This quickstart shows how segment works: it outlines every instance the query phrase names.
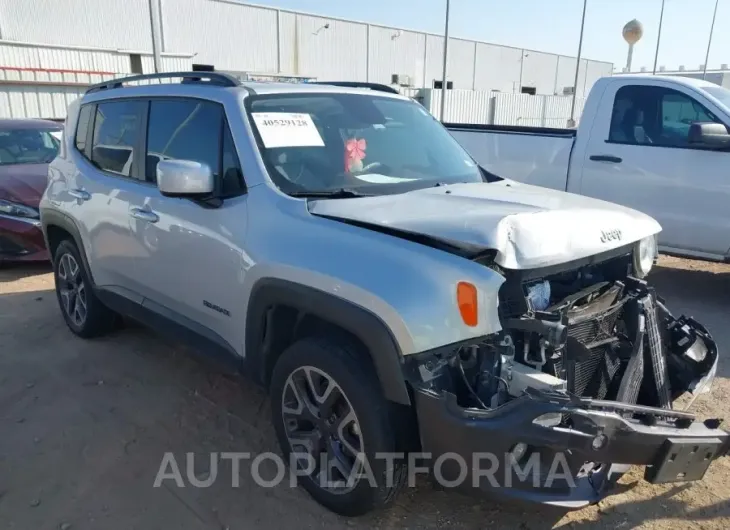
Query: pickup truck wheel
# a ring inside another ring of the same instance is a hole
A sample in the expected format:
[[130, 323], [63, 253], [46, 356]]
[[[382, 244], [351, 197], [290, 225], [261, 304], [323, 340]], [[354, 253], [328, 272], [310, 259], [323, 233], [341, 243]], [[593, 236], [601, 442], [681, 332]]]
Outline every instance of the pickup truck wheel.
[[319, 338], [307, 338], [293, 344], [280, 357], [273, 371], [270, 389], [273, 422], [282, 451], [289, 465], [296, 469], [298, 481], [318, 503], [341, 515], [356, 516], [384, 506], [392, 501], [405, 482], [406, 464], [402, 454], [389, 465], [388, 460], [375, 455], [396, 452], [396, 441], [390, 421], [388, 403], [383, 396], [378, 379], [370, 362], [347, 344]]
[[96, 296], [80, 255], [74, 243], [68, 240], [64, 240], [58, 246], [53, 261], [54, 276], [57, 296], [62, 313], [68, 327], [75, 334], [84, 338], [90, 338], [100, 336], [112, 330], [118, 322], [118, 316], [104, 305]]

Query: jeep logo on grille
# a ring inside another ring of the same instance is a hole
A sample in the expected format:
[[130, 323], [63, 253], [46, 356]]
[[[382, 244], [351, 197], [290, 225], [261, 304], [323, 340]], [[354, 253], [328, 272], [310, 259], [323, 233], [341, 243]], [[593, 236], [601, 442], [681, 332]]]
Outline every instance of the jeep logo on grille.
[[622, 234], [621, 230], [615, 229], [613, 230], [601, 231], [601, 236], [600, 241], [603, 243], [614, 241], [620, 241], [622, 238]]

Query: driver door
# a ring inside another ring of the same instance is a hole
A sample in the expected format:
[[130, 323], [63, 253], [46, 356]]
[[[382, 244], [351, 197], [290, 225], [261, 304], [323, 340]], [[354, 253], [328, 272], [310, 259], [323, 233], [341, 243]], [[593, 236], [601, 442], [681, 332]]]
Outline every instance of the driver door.
[[[633, 208], [648, 214], [658, 220], [663, 229], [659, 236], [659, 243], [664, 249], [683, 250], [702, 255], [724, 256], [730, 247], [730, 211], [727, 207], [730, 196], [730, 189], [727, 185], [730, 153], [691, 145], [688, 140], [689, 127], [694, 121], [719, 122], [716, 116], [690, 94], [662, 85], [628, 85], [618, 82], [609, 86], [601, 103], [602, 112], [610, 112], [611, 116], [599, 116], [591, 133], [583, 166], [579, 193]], [[627, 123], [626, 115], [636, 117], [635, 123]], [[599, 131], [598, 123], [611, 126]]]

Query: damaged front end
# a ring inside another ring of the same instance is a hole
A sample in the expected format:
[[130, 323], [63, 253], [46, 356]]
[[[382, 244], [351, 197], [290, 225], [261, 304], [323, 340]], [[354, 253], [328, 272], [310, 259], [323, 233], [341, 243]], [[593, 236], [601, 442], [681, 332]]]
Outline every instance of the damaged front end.
[[[696, 394], [709, 390], [718, 362], [717, 346], [708, 331], [691, 317], [674, 317], [647, 283], [631, 276], [631, 253], [587, 263], [540, 271], [498, 271], [507, 278], [500, 292], [501, 333], [471, 343], [415, 356], [408, 361], [408, 375], [414, 389], [423, 450], [436, 456], [454, 452], [471, 464], [469, 485], [507, 496], [570, 507], [597, 502], [629, 465], [647, 465], [645, 478], [653, 483], [701, 480], [712, 461], [730, 451], [730, 435], [720, 427], [721, 420], [698, 421], [690, 412], [673, 410], [674, 401], [687, 392]], [[473, 454], [494, 454], [502, 468], [486, 474], [477, 469]], [[462, 470], [456, 461], [444, 460], [440, 470], [446, 481], [458, 477]], [[561, 473], [555, 473], [557, 457], [561, 457]]]

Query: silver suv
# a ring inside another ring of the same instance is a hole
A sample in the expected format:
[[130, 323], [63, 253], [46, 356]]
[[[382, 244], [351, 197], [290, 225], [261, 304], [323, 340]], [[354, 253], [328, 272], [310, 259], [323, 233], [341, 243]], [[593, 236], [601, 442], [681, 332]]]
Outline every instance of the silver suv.
[[[647, 465], [647, 481], [700, 480], [712, 461], [728, 452], [728, 435], [715, 420], [697, 421], [691, 413], [674, 410], [671, 403], [682, 393], [706, 391], [716, 372], [717, 346], [705, 328], [689, 317], [674, 318], [644, 279], [655, 261], [658, 224], [645, 214], [600, 201], [513, 182], [481, 169], [438, 122], [417, 103], [379, 85], [245, 83], [219, 72], [195, 72], [132, 77], [95, 86], [69, 108], [62, 149], [49, 168], [49, 181], [40, 209], [63, 316], [72, 332], [87, 339], [111, 331], [123, 314], [232, 362], [270, 392], [275, 427], [282, 450], [314, 499], [338, 513], [356, 515], [389, 503], [414, 469], [410, 456], [419, 451], [440, 481], [514, 498], [573, 507], [598, 501], [629, 464]], [[561, 473], [550, 476], [558, 460]]]

